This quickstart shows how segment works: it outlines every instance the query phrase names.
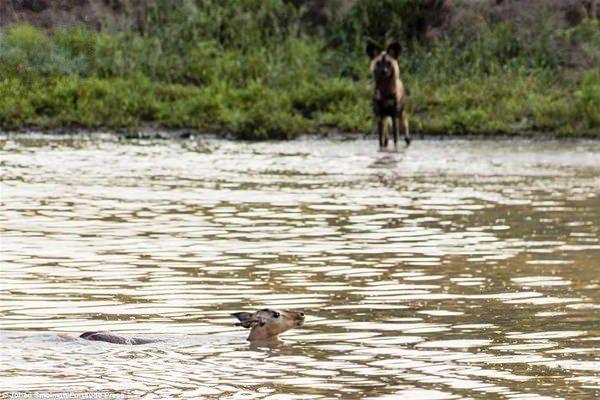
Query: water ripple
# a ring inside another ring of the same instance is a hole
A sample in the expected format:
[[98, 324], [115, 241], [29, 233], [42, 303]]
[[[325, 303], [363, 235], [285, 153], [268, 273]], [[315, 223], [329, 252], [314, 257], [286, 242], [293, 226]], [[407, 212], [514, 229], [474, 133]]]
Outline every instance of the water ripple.
[[[205, 139], [178, 141], [119, 141], [109, 135], [59, 137], [3, 134], [0, 138], [1, 170], [0, 367], [3, 392], [29, 392], [32, 386], [44, 393], [99, 391], [149, 398], [409, 398], [414, 399], [595, 397], [600, 389], [599, 331], [600, 170], [600, 144], [592, 141], [546, 142], [524, 141], [418, 141], [402, 154], [377, 153], [373, 141], [300, 140], [293, 142], [247, 143]], [[228, 313], [266, 306], [302, 309], [309, 315], [304, 327], [287, 332], [280, 343], [250, 346]], [[159, 343], [130, 347], [83, 341], [75, 337], [83, 331], [99, 329], [164, 339]]]

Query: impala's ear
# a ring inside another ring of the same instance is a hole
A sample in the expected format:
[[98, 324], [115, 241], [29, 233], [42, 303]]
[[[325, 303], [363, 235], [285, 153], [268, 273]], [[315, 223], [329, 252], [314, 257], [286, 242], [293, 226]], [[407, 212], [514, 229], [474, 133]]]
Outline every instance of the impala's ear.
[[399, 43], [397, 42], [393, 42], [388, 45], [386, 52], [388, 54], [395, 59], [398, 59], [401, 53], [402, 49]]
[[252, 314], [247, 312], [240, 312], [236, 313], [232, 313], [231, 315], [236, 318], [241, 322], [235, 325], [240, 326], [241, 326], [245, 328], [250, 328], [255, 320], [252, 319]]
[[382, 51], [380, 47], [372, 43], [368, 43], [366, 48], [366, 52], [370, 59], [373, 59], [378, 56], [381, 52]]

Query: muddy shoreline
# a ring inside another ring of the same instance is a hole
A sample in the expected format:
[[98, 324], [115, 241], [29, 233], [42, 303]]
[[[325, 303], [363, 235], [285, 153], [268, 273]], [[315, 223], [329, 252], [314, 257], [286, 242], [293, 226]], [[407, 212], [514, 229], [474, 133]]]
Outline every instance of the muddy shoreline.
[[[309, 138], [313, 139], [318, 138], [324, 139], [347, 140], [370, 138], [376, 139], [376, 133], [346, 132], [335, 129], [321, 130], [317, 132], [303, 134], [291, 139], [272, 139], [256, 140], [242, 139], [231, 133], [223, 132], [210, 132], [189, 128], [166, 128], [146, 127], [148, 128], [132, 129], [123, 128], [111, 129], [69, 128], [25, 128], [14, 130], [0, 130], [0, 135], [19, 135], [36, 134], [58, 136], [72, 136], [79, 135], [84, 136], [109, 135], [124, 139], [188, 139], [197, 137], [208, 138], [218, 138], [230, 140], [265, 142], [272, 141], [293, 141]], [[442, 140], [463, 139], [490, 140], [504, 139], [551, 140], [580, 139], [600, 140], [600, 132], [594, 133], [568, 134], [552, 132], [540, 132], [526, 131], [519, 133], [493, 132], [467, 132], [447, 134], [431, 133], [410, 133], [415, 140], [431, 139]]]

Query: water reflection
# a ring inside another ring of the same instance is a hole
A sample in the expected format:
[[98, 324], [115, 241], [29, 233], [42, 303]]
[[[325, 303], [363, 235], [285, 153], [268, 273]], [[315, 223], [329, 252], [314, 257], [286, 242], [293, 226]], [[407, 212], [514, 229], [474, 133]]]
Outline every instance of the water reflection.
[[[2, 391], [29, 391], [34, 381], [37, 391], [112, 391], [133, 396], [271, 398], [283, 393], [292, 398], [393, 398], [436, 399], [489, 396], [502, 398], [593, 397], [600, 390], [599, 296], [600, 144], [591, 141], [549, 142], [421, 141], [402, 154], [380, 154], [372, 141], [303, 140], [287, 143], [242, 143], [214, 140], [158, 141], [118, 141], [110, 136], [98, 138], [26, 136], [3, 136], [1, 143], [2, 187], [1, 347]], [[308, 314], [306, 325], [285, 335], [282, 342], [250, 346], [228, 313], [263, 306], [302, 309]], [[74, 335], [93, 328], [166, 339], [163, 343], [131, 347], [76, 340]]]

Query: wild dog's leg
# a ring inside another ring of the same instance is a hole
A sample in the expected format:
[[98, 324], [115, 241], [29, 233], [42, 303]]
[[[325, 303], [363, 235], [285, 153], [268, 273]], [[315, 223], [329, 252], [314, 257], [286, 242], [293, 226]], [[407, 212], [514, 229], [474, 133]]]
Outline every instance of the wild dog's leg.
[[388, 147], [389, 135], [389, 122], [387, 117], [384, 117], [383, 120], [384, 121], [383, 124], [384, 129], [383, 140], [384, 147], [386, 148]]
[[411, 139], [409, 131], [408, 119], [407, 117], [406, 110], [403, 109], [401, 114], [402, 122], [402, 128], [406, 145], [409, 146], [411, 142]]
[[395, 115], [391, 117], [392, 119], [392, 127], [393, 135], [394, 147], [397, 151], [397, 144], [399, 131], [398, 133], [398, 117], [399, 116]]
[[379, 144], [380, 148], [383, 148], [387, 146], [386, 129], [386, 121], [385, 117], [378, 117], [377, 124], [378, 122], [378, 128]]

